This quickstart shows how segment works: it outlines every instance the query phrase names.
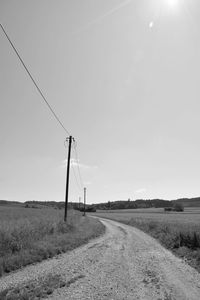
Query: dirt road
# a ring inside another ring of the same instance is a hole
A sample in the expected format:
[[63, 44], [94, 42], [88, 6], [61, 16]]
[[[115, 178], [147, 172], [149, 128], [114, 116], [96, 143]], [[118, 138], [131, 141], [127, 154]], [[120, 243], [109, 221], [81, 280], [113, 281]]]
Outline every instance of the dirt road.
[[[200, 300], [200, 274], [164, 248], [148, 235], [135, 228], [112, 221], [102, 219], [102, 223], [106, 226], [107, 230], [105, 235], [75, 250], [59, 256], [59, 257], [27, 268], [21, 271], [7, 277], [0, 281], [0, 287], [8, 285], [14, 282], [14, 285], [20, 284], [27, 276], [29, 279], [48, 275], [50, 273], [61, 274], [67, 283], [65, 287], [57, 289], [54, 292], [48, 299], [57, 300], [65, 299], [69, 300], [82, 299], [80, 300], [89, 299], [99, 300], [108, 299], [121, 300], [125, 299], [158, 300]], [[11, 277], [18, 273], [17, 277]]]

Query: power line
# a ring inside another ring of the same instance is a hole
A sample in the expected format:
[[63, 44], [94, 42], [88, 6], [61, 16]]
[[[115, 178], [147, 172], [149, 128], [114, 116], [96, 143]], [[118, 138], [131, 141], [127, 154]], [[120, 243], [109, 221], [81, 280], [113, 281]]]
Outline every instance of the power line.
[[[72, 161], [70, 165], [71, 165], [74, 176], [76, 183], [77, 186], [80, 191], [82, 191], [83, 185], [82, 185], [80, 181], [79, 183], [78, 177], [77, 179], [75, 168], [73, 162]], [[78, 168], [78, 164], [77, 155], [75, 159], [74, 157], [75, 163], [76, 161], [76, 165]], [[73, 146], [74, 146], [76, 142], [75, 141], [74, 139], [72, 145]], [[66, 146], [66, 142], [65, 144], [66, 140], [64, 143], [65, 148]], [[74, 153], [76, 156], [75, 152], [74, 150]]]
[[68, 131], [60, 120], [57, 115], [54, 111], [50, 104], [49, 104], [42, 91], [41, 90], [33, 77], [25, 64], [16, 48], [9, 37], [1, 23], [0, 22], [0, 26], [2, 30], [10, 44], [20, 61], [30, 78], [38, 91], [44, 101], [55, 118], [67, 134], [70, 135], [69, 131]]
[[84, 186], [81, 174], [79, 164], [78, 154], [76, 145], [74, 142], [74, 148], [73, 146], [74, 150], [74, 151], [76, 158], [77, 164], [79, 177], [80, 181], [82, 187], [84, 187]]
[[73, 172], [77, 186], [80, 191], [82, 191], [82, 189], [79, 183], [75, 172], [75, 168], [74, 168], [73, 164], [71, 164]]

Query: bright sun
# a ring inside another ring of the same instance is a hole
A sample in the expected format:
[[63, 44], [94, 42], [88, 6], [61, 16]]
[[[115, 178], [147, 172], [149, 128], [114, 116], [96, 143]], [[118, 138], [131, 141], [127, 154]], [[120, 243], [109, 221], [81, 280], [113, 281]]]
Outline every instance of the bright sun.
[[179, 1], [180, 0], [166, 0], [168, 6], [171, 6], [169, 7], [174, 8], [178, 5]]

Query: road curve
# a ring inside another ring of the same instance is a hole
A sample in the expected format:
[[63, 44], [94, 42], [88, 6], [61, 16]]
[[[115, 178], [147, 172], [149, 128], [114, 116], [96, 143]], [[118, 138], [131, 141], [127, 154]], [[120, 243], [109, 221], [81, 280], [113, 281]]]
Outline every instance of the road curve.
[[124, 299], [159, 300], [200, 300], [200, 274], [181, 260], [165, 249], [155, 240], [146, 234], [135, 228], [109, 220], [105, 220], [101, 219], [102, 223], [106, 226], [107, 230], [105, 237], [94, 243], [89, 244], [78, 254], [82, 257], [70, 265], [77, 272], [81, 278], [68, 287], [56, 290], [49, 299], [59, 300], [64, 299], [99, 299], [120, 300]]
[[135, 228], [110, 220], [100, 219], [102, 223], [106, 226], [106, 231], [105, 235], [88, 243], [88, 244], [50, 260], [29, 267], [5, 277], [0, 280], [0, 290], [11, 285], [16, 286], [27, 280], [44, 277], [51, 273], [61, 275], [67, 283], [66, 286], [55, 290], [52, 295], [47, 298], [50, 300], [64, 300], [88, 299], [101, 300], [105, 299], [114, 300], [121, 300], [125, 299], [130, 300], [136, 299], [141, 300], [200, 300], [200, 274], [188, 265], [182, 260], [176, 257], [170, 252], [162, 247], [157, 241], [141, 231]]

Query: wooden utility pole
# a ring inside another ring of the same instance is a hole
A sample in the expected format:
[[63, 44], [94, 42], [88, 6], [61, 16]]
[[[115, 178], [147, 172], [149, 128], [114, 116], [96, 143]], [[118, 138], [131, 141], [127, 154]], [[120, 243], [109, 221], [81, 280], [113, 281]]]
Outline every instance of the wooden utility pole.
[[85, 212], [86, 200], [86, 188], [84, 188], [84, 211], [83, 216], [85, 216]]
[[68, 152], [67, 168], [66, 183], [66, 187], [65, 202], [65, 207], [64, 220], [66, 223], [67, 217], [68, 201], [69, 185], [69, 180], [70, 164], [71, 150], [71, 148], [72, 138], [73, 140], [72, 136], [68, 136], [70, 137], [65, 140], [68, 141], [69, 139]]

